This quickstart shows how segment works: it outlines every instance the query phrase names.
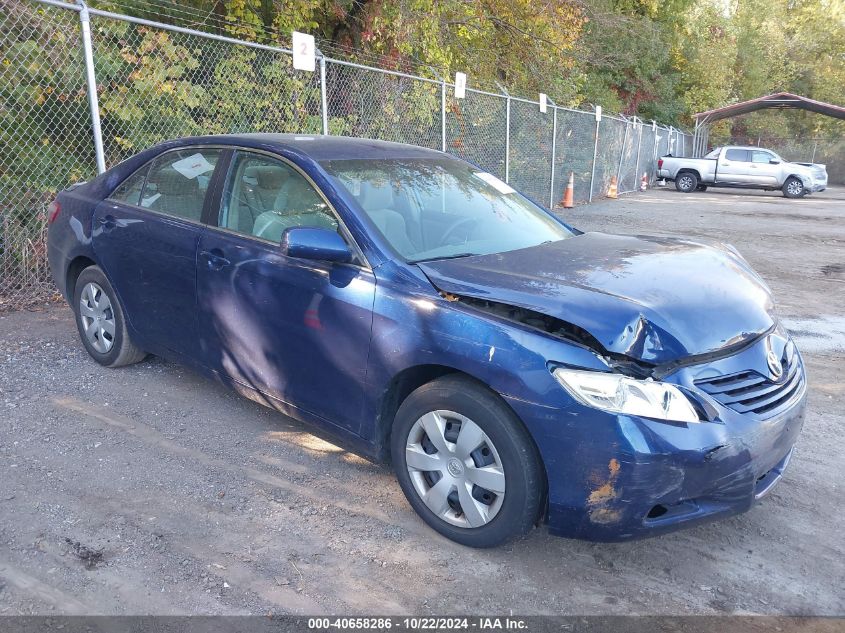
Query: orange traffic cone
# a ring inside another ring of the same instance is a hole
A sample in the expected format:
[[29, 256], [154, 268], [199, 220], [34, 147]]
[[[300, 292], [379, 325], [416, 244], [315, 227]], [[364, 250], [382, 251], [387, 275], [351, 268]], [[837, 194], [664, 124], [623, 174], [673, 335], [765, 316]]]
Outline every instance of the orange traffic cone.
[[607, 197], [613, 199], [617, 199], [617, 180], [616, 176], [612, 176], [610, 184], [607, 193]]
[[564, 197], [562, 203], [563, 208], [573, 208], [574, 204], [574, 172], [571, 172], [565, 191]]
[[648, 176], [646, 172], [644, 172], [641, 180], [640, 191], [646, 191], [648, 187]]

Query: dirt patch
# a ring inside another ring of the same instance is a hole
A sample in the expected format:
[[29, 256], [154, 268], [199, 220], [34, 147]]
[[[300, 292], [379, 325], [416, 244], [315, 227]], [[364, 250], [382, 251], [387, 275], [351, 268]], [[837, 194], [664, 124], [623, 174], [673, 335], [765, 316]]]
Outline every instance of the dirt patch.
[[84, 565], [86, 569], [91, 570], [96, 569], [99, 564], [103, 562], [104, 556], [103, 551], [98, 549], [94, 549], [80, 543], [69, 538], [65, 538], [66, 544], [70, 546], [72, 552]]

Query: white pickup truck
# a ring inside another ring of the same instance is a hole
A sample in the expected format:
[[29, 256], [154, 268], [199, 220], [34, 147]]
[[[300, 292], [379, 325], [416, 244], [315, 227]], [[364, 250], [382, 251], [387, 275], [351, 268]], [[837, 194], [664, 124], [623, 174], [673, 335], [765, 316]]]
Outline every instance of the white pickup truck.
[[781, 190], [787, 198], [797, 198], [826, 188], [828, 178], [825, 165], [810, 163], [792, 163], [784, 160], [771, 150], [750, 146], [728, 146], [715, 149], [702, 158], [680, 158], [669, 155], [658, 158], [658, 177], [675, 182], [677, 190], [686, 193], [706, 190], [708, 186], [763, 189], [768, 191]]

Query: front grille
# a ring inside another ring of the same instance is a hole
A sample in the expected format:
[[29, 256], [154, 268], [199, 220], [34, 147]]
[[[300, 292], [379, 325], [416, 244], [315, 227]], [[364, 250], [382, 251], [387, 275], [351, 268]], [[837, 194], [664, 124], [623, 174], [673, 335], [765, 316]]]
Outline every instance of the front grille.
[[696, 381], [695, 385], [723, 405], [743, 414], [751, 413], [764, 417], [771, 417], [787, 407], [804, 389], [805, 377], [802, 362], [791, 341], [786, 347], [782, 361], [783, 374], [780, 379], [774, 380], [753, 370]]

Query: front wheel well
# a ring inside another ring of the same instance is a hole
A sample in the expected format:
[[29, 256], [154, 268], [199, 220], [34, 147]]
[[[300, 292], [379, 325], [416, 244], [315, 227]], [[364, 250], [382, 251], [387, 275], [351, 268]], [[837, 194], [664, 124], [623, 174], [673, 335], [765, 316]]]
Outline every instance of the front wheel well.
[[76, 281], [83, 270], [97, 264], [93, 260], [85, 256], [78, 256], [71, 261], [67, 269], [65, 277], [65, 293], [68, 301], [72, 302], [75, 290]]
[[463, 372], [447, 366], [431, 364], [408, 367], [398, 373], [390, 382], [381, 399], [381, 404], [376, 422], [377, 428], [377, 434], [378, 454], [381, 461], [386, 461], [389, 451], [389, 439], [395, 415], [403, 401], [415, 390], [425, 384], [442, 376], [450, 374], [463, 374]]

